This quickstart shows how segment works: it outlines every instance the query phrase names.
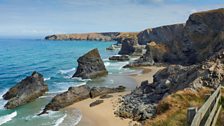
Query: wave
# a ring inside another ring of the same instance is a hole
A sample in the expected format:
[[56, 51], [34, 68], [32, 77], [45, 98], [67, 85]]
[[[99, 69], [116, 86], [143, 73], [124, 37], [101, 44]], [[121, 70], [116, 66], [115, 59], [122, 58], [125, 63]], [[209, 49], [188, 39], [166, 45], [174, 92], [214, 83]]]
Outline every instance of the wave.
[[83, 82], [91, 81], [91, 79], [83, 79], [80, 77], [74, 77], [71, 79], [73, 79]]
[[58, 126], [63, 122], [67, 115], [66, 113], [64, 116], [60, 118], [56, 121], [54, 126]]
[[104, 64], [107, 68], [110, 64], [109, 62], [105, 62]]
[[70, 68], [72, 69], [60, 70], [59, 69], [59, 73], [64, 74], [71, 73], [69, 72], [73, 72], [77, 69], [75, 68]]
[[16, 111], [12, 113], [4, 116], [0, 117], [0, 125], [1, 125], [8, 122], [9, 121], [10, 121], [15, 117], [17, 116], [17, 112]]
[[46, 81], [51, 79], [51, 77], [47, 77], [49, 78], [44, 78], [44, 81]]

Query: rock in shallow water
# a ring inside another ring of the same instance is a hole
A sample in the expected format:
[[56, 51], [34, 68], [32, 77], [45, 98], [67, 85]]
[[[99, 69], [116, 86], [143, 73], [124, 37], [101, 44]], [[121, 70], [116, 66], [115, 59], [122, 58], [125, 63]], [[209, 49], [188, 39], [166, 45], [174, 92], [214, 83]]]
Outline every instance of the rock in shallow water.
[[81, 77], [83, 79], [90, 79], [106, 75], [108, 74], [108, 72], [105, 67], [104, 63], [101, 58], [99, 53], [98, 48], [97, 50], [96, 48], [92, 50], [82, 56], [77, 60], [78, 62], [78, 67], [76, 73], [72, 76], [75, 77]]
[[128, 55], [121, 55], [119, 56], [120, 55], [116, 56], [109, 57], [109, 60], [114, 61], [128, 61], [130, 59]]
[[5, 100], [9, 100], [5, 106], [5, 108], [10, 109], [12, 109], [16, 107], [30, 102], [35, 100], [37, 98], [41, 96], [47, 91], [48, 91], [48, 87], [44, 82], [43, 76], [39, 73], [37, 72], [33, 72], [32, 75], [27, 77], [20, 82], [16, 84], [16, 85], [9, 89], [9, 90], [5, 95], [4, 93], [3, 97]]

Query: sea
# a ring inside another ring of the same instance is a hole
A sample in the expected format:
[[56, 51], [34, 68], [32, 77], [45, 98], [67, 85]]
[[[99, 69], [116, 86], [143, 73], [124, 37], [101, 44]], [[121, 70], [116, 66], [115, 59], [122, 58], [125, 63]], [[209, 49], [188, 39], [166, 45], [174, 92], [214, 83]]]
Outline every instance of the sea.
[[[82, 112], [77, 109], [67, 112], [66, 110], [56, 111], [50, 111], [50, 113], [40, 116], [36, 115], [41, 112], [46, 104], [49, 103], [53, 96], [57, 94], [65, 91], [72, 86], [74, 87], [82, 85], [96, 86], [115, 87], [119, 85], [123, 85], [127, 87], [127, 90], [131, 90], [135, 88], [136, 82], [127, 76], [134, 73], [137, 74], [141, 72], [139, 71], [131, 69], [121, 68], [129, 62], [119, 62], [109, 61], [108, 57], [118, 54], [118, 50], [110, 51], [105, 49], [116, 42], [82, 41], [51, 41], [39, 39], [0, 39], [0, 126], [77, 126], [82, 117]], [[7, 92], [8, 89], [26, 77], [30, 75], [34, 70], [42, 74], [46, 83], [48, 84], [49, 90], [47, 93], [34, 101], [11, 110], [4, 109], [4, 106], [7, 101], [3, 100], [2, 95]], [[107, 76], [95, 79], [91, 79], [71, 78], [74, 73], [75, 73], [77, 65], [77, 59], [84, 54], [97, 47], [109, 73]]]

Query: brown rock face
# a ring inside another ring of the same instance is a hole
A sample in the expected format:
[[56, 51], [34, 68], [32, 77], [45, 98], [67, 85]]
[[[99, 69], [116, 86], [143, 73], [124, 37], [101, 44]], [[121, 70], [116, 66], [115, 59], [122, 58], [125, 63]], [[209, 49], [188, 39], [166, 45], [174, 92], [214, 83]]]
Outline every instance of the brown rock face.
[[35, 100], [37, 98], [41, 96], [47, 91], [48, 91], [48, 87], [45, 83], [44, 85], [44, 80], [42, 75], [36, 72], [33, 72], [32, 75], [27, 77], [20, 82], [16, 84], [16, 85], [9, 89], [9, 90], [5, 95], [4, 93], [3, 97], [5, 100], [9, 100], [5, 106], [5, 108], [10, 109], [12, 109], [16, 107], [30, 102]]
[[102, 60], [99, 53], [98, 49], [94, 49], [90, 51], [82, 56], [77, 60], [78, 62], [78, 67], [76, 73], [72, 76], [75, 77], [80, 77], [84, 79], [90, 79], [98, 77], [105, 75], [109, 74], [108, 73]]

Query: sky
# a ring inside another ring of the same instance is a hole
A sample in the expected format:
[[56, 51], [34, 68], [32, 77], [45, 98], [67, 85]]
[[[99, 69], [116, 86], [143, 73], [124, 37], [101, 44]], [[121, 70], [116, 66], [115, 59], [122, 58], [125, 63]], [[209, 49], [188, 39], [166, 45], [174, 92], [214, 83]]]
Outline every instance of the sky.
[[0, 0], [0, 36], [6, 36], [10, 37], [15, 36], [30, 36], [43, 37], [50, 34], [71, 33], [101, 32], [127, 31], [141, 31], [147, 28], [151, 28], [166, 25], [180, 23], [185, 23], [191, 13], [212, 9], [220, 8], [224, 7], [224, 0]]

